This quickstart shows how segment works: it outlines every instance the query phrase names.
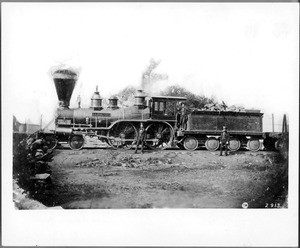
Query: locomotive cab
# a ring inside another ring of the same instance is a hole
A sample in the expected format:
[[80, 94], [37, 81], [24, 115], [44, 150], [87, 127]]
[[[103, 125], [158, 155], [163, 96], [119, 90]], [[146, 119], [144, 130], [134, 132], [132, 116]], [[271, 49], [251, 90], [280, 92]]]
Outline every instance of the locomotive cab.
[[150, 99], [152, 103], [150, 107], [151, 111], [151, 115], [152, 119], [166, 120], [170, 120], [175, 121], [178, 113], [178, 109], [179, 103], [187, 101], [185, 97], [161, 96], [154, 96]]

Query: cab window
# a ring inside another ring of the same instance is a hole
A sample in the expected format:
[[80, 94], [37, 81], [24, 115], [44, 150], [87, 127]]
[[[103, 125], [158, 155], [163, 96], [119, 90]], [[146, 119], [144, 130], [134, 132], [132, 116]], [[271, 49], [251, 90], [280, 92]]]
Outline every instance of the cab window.
[[164, 107], [164, 102], [154, 102], [154, 111], [158, 113], [163, 113], [165, 108]]
[[171, 115], [175, 115], [176, 111], [176, 102], [170, 101], [171, 102], [161, 101], [155, 101], [154, 104], [154, 112], [158, 114]]
[[155, 112], [159, 111], [159, 103], [158, 102], [154, 102], [154, 110]]

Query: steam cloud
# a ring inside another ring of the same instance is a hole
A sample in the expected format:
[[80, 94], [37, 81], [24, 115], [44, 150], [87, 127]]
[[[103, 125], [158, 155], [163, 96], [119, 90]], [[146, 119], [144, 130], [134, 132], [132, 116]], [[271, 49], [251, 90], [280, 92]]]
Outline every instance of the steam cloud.
[[141, 89], [147, 93], [150, 94], [153, 92], [155, 82], [168, 79], [168, 75], [167, 74], [154, 72], [154, 70], [158, 67], [161, 62], [160, 60], [154, 60], [152, 57], [150, 60], [150, 63], [142, 75]]

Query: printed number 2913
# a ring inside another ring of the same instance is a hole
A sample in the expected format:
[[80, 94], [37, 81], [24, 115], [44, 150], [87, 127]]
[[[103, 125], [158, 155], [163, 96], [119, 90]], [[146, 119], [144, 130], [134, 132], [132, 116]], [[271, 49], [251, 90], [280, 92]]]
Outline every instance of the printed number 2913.
[[265, 208], [280, 208], [280, 204], [278, 203], [266, 203]]

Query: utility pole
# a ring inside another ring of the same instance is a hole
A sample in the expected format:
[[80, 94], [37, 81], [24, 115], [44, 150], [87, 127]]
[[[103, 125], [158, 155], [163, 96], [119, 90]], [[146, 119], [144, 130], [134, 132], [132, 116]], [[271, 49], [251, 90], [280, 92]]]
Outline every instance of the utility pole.
[[40, 122], [40, 130], [42, 130], [42, 115], [41, 113]]
[[26, 134], [27, 132], [27, 119], [25, 117], [25, 123], [24, 127], [25, 125], [25, 130], [24, 130]]
[[274, 134], [274, 114], [272, 112], [272, 131]]

